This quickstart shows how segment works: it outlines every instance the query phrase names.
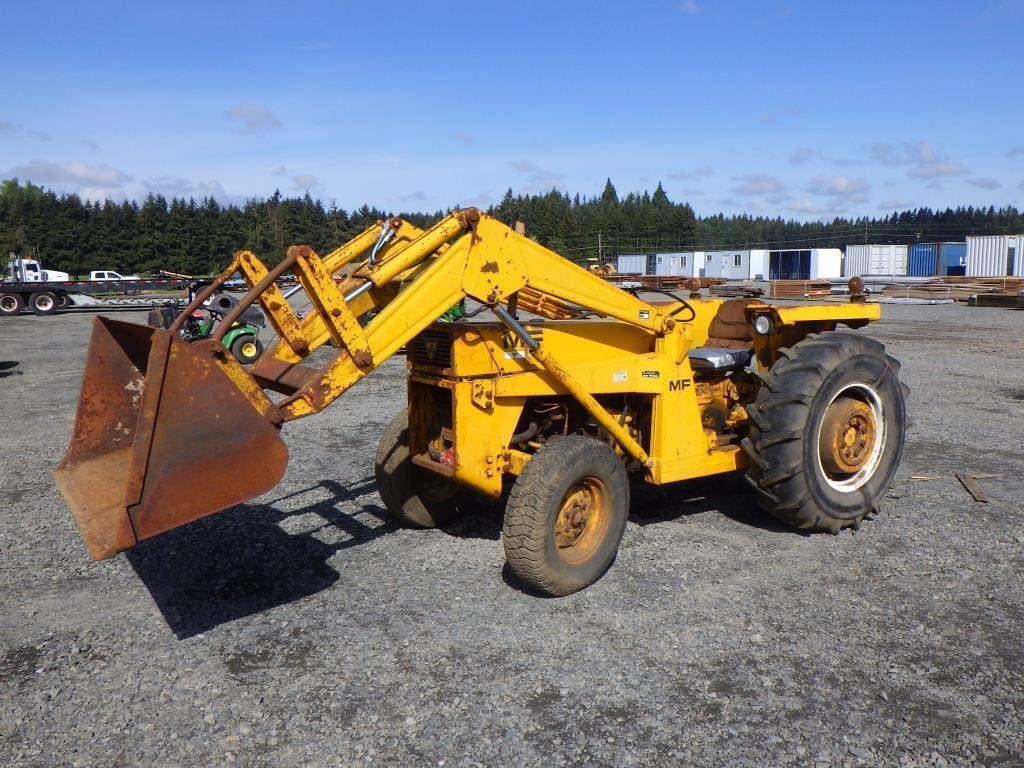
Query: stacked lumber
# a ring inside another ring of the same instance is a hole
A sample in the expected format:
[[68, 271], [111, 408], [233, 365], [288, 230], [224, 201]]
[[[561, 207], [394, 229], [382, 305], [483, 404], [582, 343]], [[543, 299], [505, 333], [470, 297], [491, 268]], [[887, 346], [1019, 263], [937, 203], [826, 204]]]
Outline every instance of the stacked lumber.
[[726, 284], [710, 286], [709, 291], [712, 296], [727, 298], [758, 298], [764, 295], [765, 292], [763, 288], [747, 284]]
[[800, 298], [807, 299], [826, 298], [832, 295], [832, 286], [830, 280], [770, 280], [768, 296], [775, 298]]
[[975, 296], [997, 297], [990, 300], [986, 298], [980, 303], [972, 302], [972, 306], [1016, 306], [1017, 297], [1024, 288], [1024, 278], [1012, 277], [997, 277], [945, 276], [935, 278], [923, 283], [903, 283], [893, 282], [885, 286], [880, 293], [884, 296], [894, 298], [943, 299], [968, 302]]
[[[684, 276], [668, 276], [631, 274], [599, 275], [612, 284], [629, 283], [639, 283], [646, 287], [670, 289], [685, 287], [692, 278]], [[703, 288], [726, 283], [725, 278], [709, 277], [697, 278]]]
[[969, 302], [969, 306], [1001, 308], [1024, 310], [1024, 291], [1016, 293], [998, 293], [976, 294], [970, 297]]
[[884, 297], [893, 298], [936, 299], [947, 299], [955, 301], [965, 301], [977, 291], [969, 287], [929, 282], [928, 283], [908, 284], [893, 283], [885, 286], [879, 293]]
[[971, 286], [983, 291], [994, 291], [1014, 293], [1018, 293], [1024, 289], [1024, 277], [976, 276], [944, 276], [935, 278], [928, 282], [941, 282], [950, 284]]

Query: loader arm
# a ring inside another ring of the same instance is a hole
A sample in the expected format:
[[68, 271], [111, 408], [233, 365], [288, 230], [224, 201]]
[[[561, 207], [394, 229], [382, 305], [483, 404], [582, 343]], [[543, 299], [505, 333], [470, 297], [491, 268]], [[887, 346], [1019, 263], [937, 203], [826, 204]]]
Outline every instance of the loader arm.
[[[453, 212], [425, 231], [394, 218], [377, 224], [322, 258], [307, 246], [292, 246], [280, 263], [268, 269], [250, 252], [239, 252], [227, 270], [197, 296], [171, 329], [163, 330], [98, 317], [95, 321], [72, 441], [54, 476], [94, 559], [109, 557], [154, 535], [266, 492], [280, 481], [287, 463], [287, 450], [278, 433], [282, 424], [323, 410], [455, 304], [468, 297], [487, 306], [524, 343], [556, 387], [577, 400], [624, 450], [643, 466], [652, 466], [643, 448], [542, 345], [528, 336], [514, 315], [518, 299], [549, 318], [572, 316], [575, 306], [629, 324], [655, 336], [665, 336], [676, 324], [665, 308], [645, 303], [474, 209]], [[260, 304], [281, 339], [252, 367], [241, 366], [220, 342], [233, 321], [255, 302]], [[177, 326], [237, 269], [251, 288], [223, 319], [210, 339], [189, 344], [177, 335]], [[277, 278], [292, 271], [311, 302], [312, 312], [300, 320], [277, 285]], [[339, 352], [321, 368], [307, 365], [306, 358], [329, 340]], [[359, 322], [369, 309], [381, 309], [370, 321]]]

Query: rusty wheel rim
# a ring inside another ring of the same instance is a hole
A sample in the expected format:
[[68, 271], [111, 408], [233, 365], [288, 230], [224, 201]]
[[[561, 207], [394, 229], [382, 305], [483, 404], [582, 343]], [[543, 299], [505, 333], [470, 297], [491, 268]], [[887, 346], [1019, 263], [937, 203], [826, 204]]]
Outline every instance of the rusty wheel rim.
[[611, 501], [607, 486], [597, 478], [586, 478], [570, 488], [565, 495], [554, 523], [553, 535], [556, 550], [560, 558], [568, 564], [576, 565], [586, 562], [600, 549], [610, 529], [611, 517]]
[[880, 397], [873, 387], [861, 382], [844, 387], [832, 398], [819, 425], [818, 434], [818, 464], [825, 482], [835, 490], [848, 493], [858, 489], [871, 479], [881, 462], [885, 439], [884, 411]]

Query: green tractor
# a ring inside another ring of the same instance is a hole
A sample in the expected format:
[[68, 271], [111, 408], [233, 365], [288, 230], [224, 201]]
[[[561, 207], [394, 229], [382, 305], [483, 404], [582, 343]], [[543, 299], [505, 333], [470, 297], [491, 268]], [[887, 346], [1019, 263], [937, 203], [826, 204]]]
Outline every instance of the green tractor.
[[[266, 326], [266, 321], [261, 311], [254, 307], [248, 307], [239, 319], [235, 321], [224, 335], [222, 341], [223, 345], [230, 350], [238, 361], [246, 365], [255, 363], [263, 353], [264, 346], [258, 337], [260, 328]], [[225, 294], [217, 294], [211, 298], [204, 308], [197, 310], [187, 317], [178, 332], [185, 340], [190, 342], [209, 338], [220, 320], [237, 304], [237, 300]], [[169, 307], [151, 310], [148, 322], [149, 326], [169, 328], [178, 311]]]

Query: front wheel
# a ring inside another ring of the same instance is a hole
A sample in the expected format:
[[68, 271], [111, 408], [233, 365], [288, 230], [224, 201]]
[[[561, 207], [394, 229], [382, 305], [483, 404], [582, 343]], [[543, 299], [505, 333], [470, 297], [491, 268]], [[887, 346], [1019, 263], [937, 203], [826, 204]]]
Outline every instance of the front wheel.
[[453, 519], [467, 502], [470, 493], [455, 481], [414, 464], [410, 454], [408, 430], [409, 417], [407, 409], [403, 409], [392, 421], [382, 435], [375, 460], [375, 476], [379, 495], [392, 518], [401, 525], [422, 528], [434, 528]]
[[513, 485], [504, 517], [503, 536], [506, 559], [513, 572], [527, 584], [544, 593], [557, 596], [571, 594], [597, 581], [613, 563], [626, 526], [629, 506], [629, 481], [622, 459], [606, 444], [588, 436], [573, 435], [552, 439], [531, 458]]
[[781, 352], [779, 358], [771, 368], [754, 404], [747, 408], [751, 423], [749, 436], [742, 442], [750, 460], [747, 477], [756, 489], [761, 506], [777, 518], [800, 529], [836, 532], [847, 527], [856, 527], [865, 516], [877, 509], [895, 474], [904, 447], [907, 418], [905, 399], [909, 389], [898, 380], [899, 362], [885, 353], [883, 344], [864, 336], [841, 331], [812, 336]]
[[244, 335], [237, 338], [231, 345], [231, 351], [238, 361], [246, 365], [255, 363], [259, 358], [263, 351], [263, 346], [257, 337], [249, 335]]

